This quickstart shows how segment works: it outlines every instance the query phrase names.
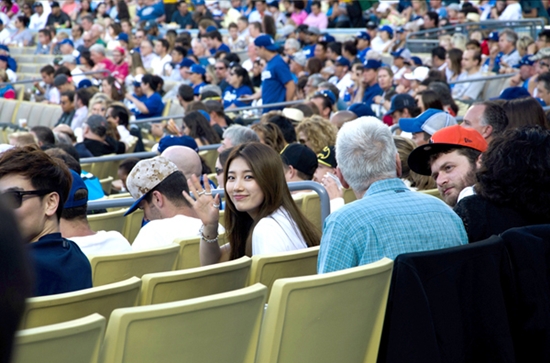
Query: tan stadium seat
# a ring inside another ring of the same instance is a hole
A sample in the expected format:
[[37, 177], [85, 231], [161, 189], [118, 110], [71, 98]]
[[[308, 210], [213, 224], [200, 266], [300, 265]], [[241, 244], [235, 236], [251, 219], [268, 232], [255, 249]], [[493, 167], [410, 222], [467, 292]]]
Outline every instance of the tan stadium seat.
[[306, 217], [311, 222], [317, 227], [319, 231], [322, 231], [323, 225], [321, 221], [321, 208], [320, 199], [319, 195], [315, 192], [308, 193], [304, 193], [302, 201], [301, 209], [303, 213]]
[[195, 237], [177, 239], [173, 242], [179, 246], [180, 246], [180, 250], [178, 259], [176, 267], [176, 270], [186, 269], [199, 267], [201, 266], [200, 261], [199, 251], [200, 239], [200, 235]]
[[180, 249], [178, 245], [169, 245], [153, 249], [141, 251], [116, 254], [88, 256], [92, 269], [92, 276], [93, 286], [99, 286], [127, 279], [133, 276], [140, 277], [147, 273], [161, 272], [174, 270], [178, 255]]
[[436, 188], [433, 189], [425, 190], [418, 191], [421, 193], [430, 195], [440, 199], [442, 199], [441, 195], [438, 189]]
[[94, 231], [99, 231], [103, 230], [108, 231], [117, 231], [123, 234], [125, 222], [124, 212], [125, 213], [127, 209], [120, 209], [116, 211], [97, 214], [88, 215], [87, 217], [90, 227]]
[[0, 123], [13, 123], [18, 121], [14, 119], [17, 112], [20, 102], [15, 100], [9, 100], [3, 99], [3, 104], [1, 109], [0, 110]]
[[336, 362], [357, 363], [376, 362], [389, 290], [393, 263], [390, 259], [385, 258], [374, 263], [327, 274], [283, 279], [276, 281], [273, 285], [262, 325], [256, 363], [286, 363], [290, 362], [311, 363], [332, 363]]
[[105, 333], [105, 338], [100, 359], [101, 363], [150, 363], [154, 362], [171, 363], [204, 363], [208, 362], [225, 363], [254, 363], [256, 354], [258, 338], [267, 292], [265, 286], [258, 284], [253, 286], [237, 290], [199, 298], [155, 305], [118, 309], [113, 312]]
[[263, 283], [270, 291], [274, 282], [278, 279], [283, 278], [313, 275], [317, 274], [317, 259], [319, 251], [319, 246], [308, 248], [289, 252], [269, 254], [259, 255], [252, 256], [252, 264], [250, 276], [249, 285], [257, 283]]
[[351, 188], [349, 189], [344, 189], [344, 195], [343, 195], [345, 203], [346, 204], [350, 203], [356, 200], [358, 200], [357, 199], [352, 189]]
[[183, 300], [216, 294], [239, 289], [246, 287], [248, 281], [251, 263], [251, 259], [245, 256], [235, 260], [191, 269], [157, 273], [143, 275], [142, 279], [143, 283], [141, 292], [140, 305], [148, 305]]
[[141, 280], [136, 277], [132, 277], [124, 281], [72, 292], [39, 297], [35, 297], [27, 299], [24, 313], [21, 324], [22, 329], [25, 329], [59, 323], [75, 319], [84, 317], [90, 314], [97, 313], [103, 316], [108, 320], [111, 313], [115, 308], [137, 306], [141, 285]]
[[41, 67], [41, 65], [38, 65], [34, 63], [19, 63], [18, 66], [18, 72], [25, 73], [38, 73]]
[[104, 190], [105, 195], [110, 195], [111, 193], [112, 181], [113, 183], [114, 178], [111, 176], [108, 177], [100, 180], [100, 182], [103, 192]]
[[14, 116], [14, 123], [18, 124], [19, 120], [23, 119], [27, 120], [27, 125], [30, 118], [31, 109], [33, 108], [35, 104], [30, 102], [22, 101], [21, 101]]
[[144, 214], [143, 210], [137, 208], [133, 213], [125, 217], [124, 229], [122, 233], [127, 240], [132, 244], [135, 239], [139, 233], [142, 225]]
[[31, 362], [50, 363], [97, 363], [99, 351], [104, 334], [106, 322], [105, 318], [98, 314], [94, 314], [79, 319], [52, 325], [19, 331], [16, 335], [14, 350], [14, 358], [11, 363], [27, 363]]
[[218, 157], [218, 153], [217, 150], [203, 150], [205, 151], [200, 151], [199, 154], [204, 160], [207, 166], [208, 165], [209, 166], [211, 170], [215, 170], [215, 164]]

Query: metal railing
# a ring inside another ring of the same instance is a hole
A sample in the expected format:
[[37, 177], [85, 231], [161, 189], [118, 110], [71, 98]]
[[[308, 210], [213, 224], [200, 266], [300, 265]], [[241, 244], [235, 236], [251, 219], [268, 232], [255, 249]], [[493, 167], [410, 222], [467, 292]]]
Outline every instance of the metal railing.
[[[135, 153], [121, 154], [104, 156], [96, 157], [84, 158], [80, 159], [80, 164], [86, 164], [103, 162], [116, 161], [124, 160], [128, 158], [132, 158], [145, 159], [154, 157], [160, 154], [157, 152], [137, 152]], [[199, 147], [199, 151], [217, 150], [221, 144], [214, 144], [210, 145], [207, 145]]]
[[[0, 83], [0, 87], [5, 87], [3, 86], [10, 85], [23, 84], [30, 83], [39, 82], [43, 81], [42, 78], [35, 78], [33, 79], [29, 79], [11, 82]], [[105, 69], [106, 70], [102, 70], [85, 72], [78, 74], [75, 76], [89, 75], [101, 73], [105, 73], [109, 74], [111, 73], [110, 71]]]
[[493, 76], [490, 76], [478, 78], [469, 79], [452, 81], [448, 82], [449, 85], [463, 83], [479, 82], [484, 81], [488, 81], [497, 79], [508, 78], [515, 76], [518, 73], [507, 73], [505, 74], [501, 74]]
[[[327, 192], [323, 185], [310, 181], [302, 181], [300, 182], [292, 182], [288, 183], [289, 191], [312, 190], [314, 191], [319, 195], [320, 201], [321, 225], [330, 213], [330, 200]], [[118, 199], [104, 199], [92, 201], [88, 201], [87, 210], [98, 210], [110, 208], [121, 208], [130, 206], [136, 201], [132, 198], [122, 198]], [[225, 191], [222, 189], [213, 189], [212, 192], [213, 196], [220, 195], [221, 198], [225, 197]]]
[[433, 29], [430, 29], [413, 32], [407, 35], [405, 47], [409, 49], [412, 53], [429, 53], [434, 47], [439, 45], [439, 36], [446, 34], [451, 35], [457, 33], [467, 35], [472, 32], [478, 30], [491, 30], [501, 31], [505, 28], [510, 28], [517, 33], [528, 33], [533, 39], [537, 38], [539, 32], [544, 29], [545, 23], [544, 18], [537, 18], [535, 19], [526, 19], [511, 21], [489, 20], [473, 23], [469, 23], [454, 25], [450, 25]]

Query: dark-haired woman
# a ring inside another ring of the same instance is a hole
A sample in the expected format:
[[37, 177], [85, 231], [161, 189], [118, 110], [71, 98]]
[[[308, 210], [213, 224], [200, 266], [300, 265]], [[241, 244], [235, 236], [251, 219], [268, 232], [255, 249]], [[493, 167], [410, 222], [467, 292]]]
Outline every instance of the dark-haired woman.
[[228, 81], [228, 85], [223, 96], [224, 109], [248, 106], [251, 102], [242, 102], [240, 99], [246, 96], [250, 96], [254, 94], [253, 88], [254, 88], [250, 79], [247, 71], [239, 65], [237, 65], [230, 69], [229, 77]]
[[470, 242], [481, 241], [493, 235], [497, 235], [511, 228], [539, 224], [550, 224], [550, 131], [537, 126], [529, 126], [510, 130], [491, 141], [488, 151], [483, 154], [481, 167], [477, 173], [477, 183], [474, 188], [476, 194], [462, 199], [457, 205], [454, 210], [463, 220]]
[[162, 98], [158, 92], [156, 92], [158, 84], [153, 75], [147, 74], [143, 76], [141, 83], [141, 88], [145, 97], [142, 102], [130, 93], [126, 93], [125, 98], [134, 104], [138, 111], [135, 115], [136, 119], [140, 119], [156, 117], [161, 117], [164, 109], [164, 103], [162, 102]]
[[191, 204], [203, 223], [200, 251], [201, 263], [206, 265], [253, 255], [297, 250], [318, 245], [320, 240], [320, 233], [307, 219], [293, 201], [285, 179], [280, 155], [268, 146], [260, 143], [247, 143], [234, 148], [224, 167], [224, 188], [227, 193], [225, 215], [227, 236], [229, 243], [219, 247], [217, 228], [219, 217], [219, 196], [212, 198], [210, 187], [202, 188], [197, 177], [193, 175], [188, 183], [190, 190], [197, 199], [193, 200], [187, 193], [183, 194]]
[[32, 46], [34, 41], [33, 40], [34, 38], [31, 30], [27, 29], [31, 20], [25, 16], [17, 16], [13, 23], [16, 29], [15, 33], [11, 35], [7, 43], [20, 46]]
[[200, 111], [193, 111], [185, 115], [183, 122], [183, 132], [184, 134], [192, 137], [196, 142], [198, 146], [202, 146], [206, 145], [217, 144], [221, 142], [220, 138], [213, 128], [210, 126], [209, 122], [204, 115], [202, 110]]

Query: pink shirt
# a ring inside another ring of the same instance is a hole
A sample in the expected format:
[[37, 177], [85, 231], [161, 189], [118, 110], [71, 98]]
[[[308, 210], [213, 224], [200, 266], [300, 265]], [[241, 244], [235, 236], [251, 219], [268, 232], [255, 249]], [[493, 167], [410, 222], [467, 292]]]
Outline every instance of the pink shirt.
[[328, 20], [325, 14], [320, 12], [317, 16], [312, 13], [310, 13], [304, 21], [303, 24], [310, 26], [318, 27], [321, 31], [327, 28], [328, 24]]
[[113, 73], [112, 71], [112, 76], [118, 79], [119, 81], [124, 82], [125, 78], [128, 76], [129, 72], [129, 68], [128, 63], [124, 62], [122, 64], [116, 65], [115, 66]]
[[295, 23], [298, 27], [298, 25], [302, 25], [307, 17], [307, 14], [303, 9], [300, 13], [296, 14], [297, 13], [292, 13], [291, 18]]

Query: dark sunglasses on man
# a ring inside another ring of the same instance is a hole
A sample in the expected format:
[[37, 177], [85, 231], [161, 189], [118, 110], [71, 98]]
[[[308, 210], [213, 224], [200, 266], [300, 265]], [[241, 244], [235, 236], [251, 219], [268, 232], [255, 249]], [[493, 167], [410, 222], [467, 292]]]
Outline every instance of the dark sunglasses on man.
[[10, 190], [3, 193], [2, 194], [4, 200], [7, 205], [13, 209], [17, 209], [21, 207], [23, 200], [25, 196], [43, 196], [52, 192], [49, 190], [42, 190], [26, 191]]

